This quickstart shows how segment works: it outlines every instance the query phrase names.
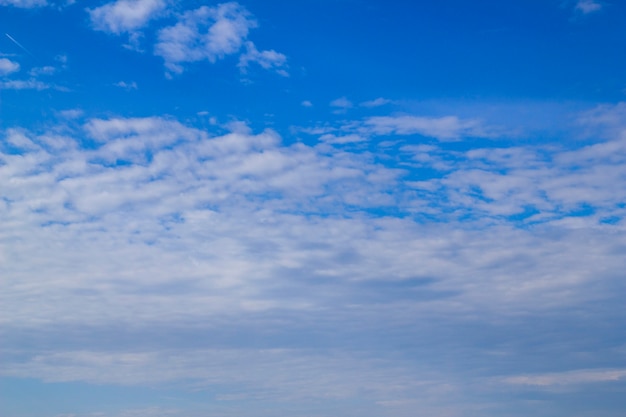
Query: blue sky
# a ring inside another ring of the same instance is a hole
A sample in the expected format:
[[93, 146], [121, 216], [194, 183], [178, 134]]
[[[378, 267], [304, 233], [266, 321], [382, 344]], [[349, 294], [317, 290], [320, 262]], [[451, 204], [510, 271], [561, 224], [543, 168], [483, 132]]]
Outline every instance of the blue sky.
[[622, 416], [626, 405], [626, 321], [623, 298], [626, 293], [626, 3], [606, 0], [422, 1], [328, 0], [220, 2], [161, 0], [76, 1], [0, 0], [0, 411], [6, 417], [270, 417], [415, 417]]

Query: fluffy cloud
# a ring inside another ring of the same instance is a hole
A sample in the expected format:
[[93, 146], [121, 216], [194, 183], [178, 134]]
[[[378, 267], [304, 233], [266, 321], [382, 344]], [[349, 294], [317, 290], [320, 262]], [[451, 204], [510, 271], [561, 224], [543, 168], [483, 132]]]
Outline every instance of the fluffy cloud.
[[206, 60], [213, 62], [225, 56], [239, 52], [250, 30], [258, 25], [248, 11], [237, 3], [225, 3], [214, 7], [203, 6], [195, 10], [188, 11], [183, 14], [176, 25], [164, 28], [159, 31], [158, 40], [155, 46], [155, 54], [162, 57], [168, 70], [177, 73], [183, 72], [182, 64]]
[[145, 26], [151, 20], [164, 11], [167, 5], [166, 0], [118, 0], [94, 9], [90, 9], [89, 12], [93, 27], [97, 30], [118, 34], [135, 31]]
[[6, 75], [20, 70], [20, 66], [18, 63], [5, 58], [0, 58], [0, 76]]
[[[154, 54], [163, 58], [169, 75], [183, 73], [185, 64], [204, 61], [213, 63], [229, 55], [239, 54], [238, 66], [243, 74], [247, 71], [251, 63], [257, 63], [262, 69], [273, 70], [280, 75], [288, 76], [286, 69], [286, 56], [274, 50], [265, 50], [259, 51], [254, 43], [248, 39], [249, 31], [257, 26], [257, 22], [246, 8], [235, 2], [231, 2], [210, 6], [202, 6], [196, 9], [188, 10], [176, 15], [176, 24], [164, 27], [160, 23], [156, 25], [156, 42], [153, 47]], [[119, 35], [127, 33], [129, 42], [127, 48], [138, 50], [149, 22], [173, 12], [168, 10], [168, 0], [118, 0], [89, 10], [92, 25], [94, 29]]]

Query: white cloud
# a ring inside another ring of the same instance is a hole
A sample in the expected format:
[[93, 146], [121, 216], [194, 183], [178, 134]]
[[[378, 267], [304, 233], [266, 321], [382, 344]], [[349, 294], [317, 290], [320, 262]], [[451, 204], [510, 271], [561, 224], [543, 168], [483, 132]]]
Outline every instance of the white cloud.
[[19, 63], [10, 60], [6, 58], [0, 58], [0, 76], [6, 75], [15, 72], [19, 71], [20, 67]]
[[167, 5], [166, 0], [118, 0], [97, 8], [88, 10], [93, 27], [97, 30], [118, 34], [126, 32], [133, 32], [144, 27], [151, 20], [164, 11]]
[[12, 80], [0, 82], [0, 86], [5, 89], [24, 90], [28, 90], [30, 89], [39, 91], [49, 89], [54, 87], [52, 85], [36, 80], [32, 79], [30, 80]]
[[59, 62], [60, 64], [64, 66], [67, 64], [68, 60], [67, 55], [61, 54], [55, 56], [55, 61]]
[[258, 51], [252, 42], [249, 41], [245, 43], [246, 48], [246, 52], [240, 55], [239, 63], [238, 65], [243, 73], [247, 70], [249, 63], [254, 62], [256, 63], [266, 70], [273, 69], [280, 75], [285, 76], [289, 75], [287, 71], [283, 68], [286, 63], [286, 56], [273, 50]]
[[393, 101], [391, 100], [380, 97], [373, 100], [367, 101], [360, 103], [360, 106], [365, 107], [371, 108], [378, 107], [393, 103]]
[[120, 81], [114, 84], [114, 85], [121, 88], [128, 90], [137, 90], [138, 88], [138, 86], [136, 82], [135, 81], [129, 82], [128, 83], [124, 81]]
[[603, 8], [602, 4], [595, 0], [578, 0], [578, 1], [575, 7], [576, 10], [584, 14], [587, 14], [599, 11]]
[[524, 375], [505, 378], [504, 382], [515, 385], [549, 386], [583, 384], [617, 381], [626, 378], [626, 369], [608, 369], [592, 370], [584, 370], [542, 374], [536, 375]]
[[[289, 76], [286, 67], [287, 56], [274, 50], [265, 50], [259, 51], [254, 43], [248, 40], [249, 30], [257, 27], [257, 22], [248, 10], [236, 2], [230, 2], [211, 6], [202, 6], [196, 9], [185, 11], [175, 16], [177, 21], [174, 25], [158, 28], [152, 53], [163, 58], [168, 77], [184, 72], [185, 64], [204, 61], [213, 63], [229, 55], [240, 54], [238, 66], [243, 74], [247, 71], [251, 63], [256, 63], [263, 69], [275, 71], [278, 75]], [[143, 31], [149, 22], [172, 12], [168, 10], [169, 0], [118, 0], [93, 9], [88, 9], [93, 29], [120, 35], [124, 33], [128, 34], [128, 43], [125, 47], [135, 50], [141, 50], [140, 43], [146, 37]], [[245, 46], [245, 52], [240, 53]]]
[[436, 118], [432, 117], [402, 116], [378, 116], [366, 119], [364, 125], [373, 133], [379, 135], [388, 135], [392, 134], [401, 135], [408, 135], [417, 134], [432, 137], [441, 140], [458, 140], [462, 137], [473, 136], [488, 136], [484, 128], [478, 120], [464, 120], [454, 116], [449, 116]]
[[[596, 203], [599, 215], [589, 219], [590, 233], [605, 233], [598, 223], [600, 212], [619, 214], [615, 205], [626, 191], [614, 187], [625, 184], [623, 162], [596, 161], [577, 171], [547, 165], [544, 157], [528, 149], [486, 149], [448, 156], [436, 147], [403, 151], [407, 156], [426, 155], [437, 161], [452, 158], [444, 175], [426, 181], [429, 186], [404, 193], [400, 170], [375, 164], [367, 153], [299, 144], [284, 146], [272, 130], [256, 134], [238, 128], [232, 133], [215, 137], [172, 120], [156, 117], [150, 118], [88, 120], [79, 139], [94, 141], [94, 149], [77, 149], [77, 139], [62, 137], [52, 132], [41, 137], [24, 132], [10, 134], [11, 143], [24, 149], [24, 155], [2, 154], [0, 173], [4, 193], [12, 205], [2, 208], [6, 237], [25, 229], [33, 239], [6, 252], [15, 276], [38, 276], [36, 271], [60, 255], [44, 245], [53, 233], [64, 245], [84, 245], [75, 255], [92, 261], [92, 266], [68, 254], [57, 275], [71, 288], [80, 288], [107, 277], [139, 273], [117, 268], [139, 262], [153, 265], [133, 282], [140, 288], [150, 282], [174, 282], [183, 276], [208, 288], [220, 288], [224, 303], [232, 302], [240, 309], [271, 309], [284, 302], [264, 292], [265, 284], [298, 271], [345, 280], [357, 276], [362, 280], [391, 277], [395, 280], [419, 276], [439, 277], [441, 289], [463, 289], [467, 307], [480, 305], [484, 297], [493, 297], [487, 305], [507, 307], [532, 295], [537, 305], [564, 286], [594, 278], [594, 268], [585, 267], [587, 246], [576, 246], [586, 238], [572, 233], [570, 240], [542, 241], [524, 232], [511, 229], [456, 233], [443, 240], [446, 230], [422, 228], [408, 219], [319, 219], [301, 216], [301, 212], [346, 214], [347, 207], [388, 207], [436, 216], [453, 222], [456, 216], [472, 215], [485, 221], [520, 212], [529, 204], [558, 220], [585, 201]], [[38, 321], [52, 316], [57, 320], [97, 320], [98, 306], [60, 304], [51, 302], [60, 287], [51, 292], [50, 304], [41, 298], [36, 307], [10, 303], [25, 319]], [[205, 304], [206, 293], [187, 299], [185, 314], [196, 315], [223, 308], [223, 304]], [[524, 272], [491, 266], [490, 259], [509, 256], [525, 252]], [[603, 255], [596, 260], [605, 270], [618, 270], [623, 259], [611, 257], [610, 240], [596, 247]], [[148, 316], [160, 317], [157, 299], [139, 297], [137, 302]], [[475, 270], [492, 290], [482, 294], [484, 286], [462, 281], [465, 269]], [[459, 241], [476, 242], [459, 257], [449, 257], [447, 250]], [[327, 302], [322, 298], [295, 297], [286, 303], [295, 307]], [[295, 243], [294, 230], [312, 245], [323, 244], [325, 249], [313, 253]], [[254, 240], [273, 248], [272, 256], [247, 246]], [[333, 143], [360, 141], [361, 136], [326, 136]], [[121, 297], [114, 313], [122, 317], [131, 314]], [[355, 261], [346, 263], [335, 256], [348, 250]], [[18, 253], [30, 253], [38, 262], [21, 262]], [[109, 254], [98, 263], [88, 254], [93, 252]], [[425, 158], [406, 162], [428, 167], [431, 162]], [[544, 280], [560, 268], [565, 281], [554, 278]], [[66, 307], [86, 311], [79, 319]], [[501, 249], [498, 243], [506, 234], [509, 246]], [[43, 228], [38, 225], [52, 222], [59, 225]], [[542, 258], [542, 253], [554, 253], [556, 257]], [[160, 244], [143, 245], [156, 238]], [[586, 161], [577, 158], [576, 166]]]
[[0, 5], [4, 5], [17, 7], [22, 8], [30, 8], [46, 6], [48, 2], [45, 0], [0, 0]]
[[59, 115], [64, 118], [69, 119], [76, 119], [81, 117], [84, 115], [84, 111], [80, 109], [67, 109], [69, 110], [64, 110], [59, 112]]
[[305, 100], [301, 102], [301, 105], [304, 107], [311, 107], [313, 106], [312, 102], [308, 100]]
[[578, 123], [584, 130], [585, 128], [583, 137], [586, 139], [597, 139], [598, 137], [606, 139], [620, 137], [626, 132], [626, 103], [622, 102], [615, 105], [601, 105], [588, 111], [582, 113], [578, 118]]
[[[30, 332], [58, 343], [30, 344], [17, 355], [3, 350], [3, 375], [35, 377], [46, 381], [86, 381], [100, 384], [155, 385], [177, 381], [195, 389], [208, 389], [223, 401], [247, 395], [251, 401], [362, 400], [365, 397], [388, 407], [405, 405], [407, 398], [424, 406], [435, 397], [443, 404], [457, 393], [455, 371], [447, 372], [419, 365], [442, 362], [468, 373], [466, 358], [484, 354], [483, 326], [495, 325], [503, 347], [526, 337], [506, 339], [517, 329], [496, 327], [529, 316], [529, 334], [551, 337], [535, 328], [555, 316], [569, 319], [573, 310], [591, 314], [621, 306], [622, 271], [626, 269], [624, 223], [600, 224], [601, 215], [590, 215], [577, 229], [563, 222], [569, 209], [592, 200], [598, 212], [626, 215], [616, 203], [626, 194], [626, 156], [621, 148], [611, 154], [593, 147], [621, 142], [619, 133], [606, 141], [572, 149], [503, 146], [500, 148], [448, 151], [438, 144], [407, 144], [390, 152], [326, 145], [284, 144], [276, 131], [254, 132], [239, 123], [230, 125], [231, 132], [204, 131], [165, 117], [91, 119], [78, 131], [74, 121], [34, 133], [24, 129], [5, 130], [0, 142], [0, 285], [2, 331], [20, 335]], [[513, 387], [559, 381], [621, 381], [621, 370], [572, 372], [564, 377], [541, 373], [520, 376], [528, 363], [521, 363], [507, 381]], [[550, 216], [532, 227], [518, 227], [501, 214], [514, 213], [529, 203]], [[420, 335], [410, 357], [422, 361], [385, 356], [376, 344], [412, 343]], [[406, 170], [432, 171], [433, 163], [444, 167], [417, 188]], [[356, 134], [336, 130], [329, 141], [358, 140]], [[436, 348], [445, 345], [464, 345], [459, 352]], [[553, 347], [565, 345], [562, 328]], [[116, 337], [125, 337], [126, 349], [116, 344]], [[578, 323], [569, 340], [579, 340]], [[594, 367], [580, 363], [577, 355], [574, 368]], [[403, 415], [415, 415], [415, 402]]]
[[347, 109], [353, 107], [353, 103], [344, 96], [336, 99], [330, 102], [330, 106], [342, 109]]
[[36, 77], [42, 75], [51, 75], [55, 73], [56, 72], [56, 68], [52, 66], [44, 66], [42, 67], [37, 67], [33, 68], [29, 71], [29, 75], [33, 77]]
[[[195, 10], [185, 12], [179, 19], [178, 23], [172, 26], [161, 29], [158, 35], [158, 41], [155, 46], [155, 55], [160, 56], [165, 60], [165, 65], [168, 70], [175, 73], [182, 73], [184, 69], [182, 64], [207, 60], [213, 62], [227, 55], [238, 53], [247, 37], [250, 30], [258, 25], [250, 13], [243, 7], [236, 3], [225, 3], [213, 7], [203, 6]], [[265, 61], [264, 65], [270, 65], [272, 61]]]

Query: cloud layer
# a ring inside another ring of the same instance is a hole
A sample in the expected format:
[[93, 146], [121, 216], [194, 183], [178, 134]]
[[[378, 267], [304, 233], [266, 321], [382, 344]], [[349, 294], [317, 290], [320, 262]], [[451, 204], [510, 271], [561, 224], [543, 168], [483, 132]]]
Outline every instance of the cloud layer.
[[[573, 149], [510, 147], [448, 151], [443, 145], [398, 143], [397, 161], [390, 164], [386, 146], [358, 148], [359, 141], [322, 139], [318, 145], [288, 144], [273, 130], [254, 133], [243, 124], [230, 124], [231, 131], [204, 131], [167, 117], [89, 119], [80, 124], [60, 124], [42, 132], [6, 129], [0, 162], [2, 232], [1, 244], [3, 337], [23, 346], [20, 352], [6, 350], [2, 375], [53, 381], [84, 381], [96, 384], [155, 385], [184, 382], [191, 389], [212, 390], [221, 399], [294, 402], [350, 401], [365, 394], [378, 410], [441, 410], [450, 397], [469, 405], [464, 393], [473, 385], [493, 387], [494, 376], [480, 371], [495, 367], [510, 389], [621, 382], [623, 371], [576, 358], [575, 349], [601, 349], [593, 339], [577, 340], [580, 325], [590, 333], [599, 317], [621, 323], [615, 309], [622, 284], [624, 233], [625, 136], [612, 116], [619, 108], [599, 108], [581, 118], [587, 126], [601, 126], [610, 138]], [[409, 344], [411, 355], [421, 355], [434, 363], [444, 359], [431, 349], [445, 342], [455, 354], [447, 371], [381, 350], [380, 345]], [[554, 368], [532, 365], [531, 333], [556, 352]], [[545, 330], [519, 317], [543, 318]], [[496, 359], [514, 355], [520, 363], [514, 366]], [[502, 334], [486, 346], [482, 334]], [[476, 358], [472, 366], [463, 361], [466, 354]], [[619, 353], [605, 351], [615, 364]], [[569, 317], [571, 310], [581, 309], [581, 316]], [[416, 179], [426, 167], [432, 174]], [[42, 337], [51, 348], [39, 348]], [[548, 330], [560, 321], [561, 331]], [[563, 339], [574, 345], [563, 349]]]

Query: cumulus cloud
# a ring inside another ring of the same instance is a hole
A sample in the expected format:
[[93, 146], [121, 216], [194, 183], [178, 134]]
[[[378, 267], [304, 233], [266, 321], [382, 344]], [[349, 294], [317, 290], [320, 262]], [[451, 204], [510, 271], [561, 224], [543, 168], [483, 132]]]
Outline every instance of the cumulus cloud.
[[88, 10], [93, 27], [97, 30], [118, 34], [135, 31], [145, 26], [151, 20], [164, 11], [167, 5], [166, 0], [118, 0], [96, 8]]
[[19, 63], [10, 60], [6, 58], [0, 58], [0, 76], [6, 75], [15, 72], [19, 71], [20, 67]]
[[[155, 46], [155, 55], [163, 57], [167, 69], [175, 73], [182, 73], [184, 69], [183, 64], [192, 62], [205, 61], [213, 62], [228, 55], [237, 53], [242, 47], [250, 29], [256, 27], [257, 23], [248, 10], [236, 3], [225, 3], [214, 7], [204, 6], [197, 9], [185, 12], [174, 26], [164, 28], [159, 31], [158, 40]], [[278, 58], [274, 56], [273, 61], [265, 57], [264, 65], [270, 65]]]

